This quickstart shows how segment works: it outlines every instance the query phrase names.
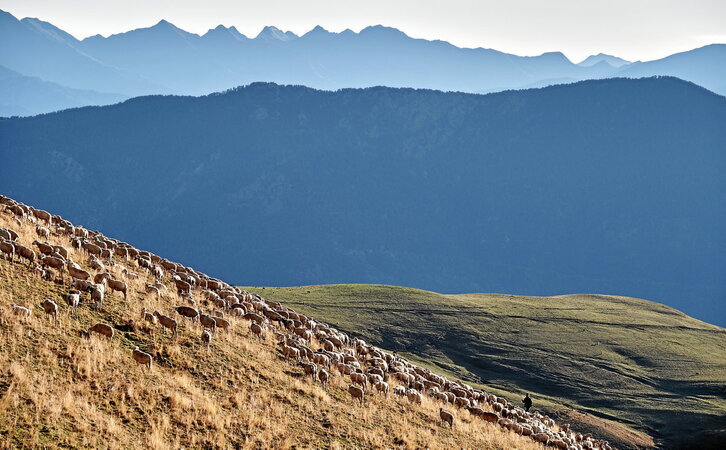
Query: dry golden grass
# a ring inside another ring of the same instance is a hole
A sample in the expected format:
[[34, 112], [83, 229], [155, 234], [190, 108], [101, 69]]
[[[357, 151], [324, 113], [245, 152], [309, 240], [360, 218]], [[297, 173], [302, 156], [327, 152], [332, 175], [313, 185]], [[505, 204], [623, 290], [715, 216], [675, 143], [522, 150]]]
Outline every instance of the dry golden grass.
[[[142, 269], [123, 260], [124, 264], [142, 276], [137, 280], [127, 280], [118, 269], [110, 269], [114, 276], [129, 283], [128, 301], [114, 292], [99, 311], [84, 303], [73, 316], [60, 297], [66, 288], [33, 276], [25, 264], [0, 260], [0, 448], [70, 447], [75, 448], [423, 448], [531, 449], [542, 448], [532, 441], [472, 418], [467, 412], [457, 411], [453, 430], [438, 423], [438, 404], [426, 398], [420, 407], [398, 398], [368, 395], [364, 407], [353, 403], [346, 390], [348, 381], [334, 375], [327, 392], [303, 376], [300, 368], [282, 358], [269, 334], [262, 343], [251, 336], [244, 321], [234, 319], [231, 332], [218, 332], [209, 351], [200, 344], [201, 329], [176, 315], [181, 327], [176, 339], [157, 328], [147, 331], [139, 319], [142, 308], [170, 313], [170, 308], [183, 302], [171, 291], [158, 300], [142, 292], [147, 279]], [[12, 228], [21, 234], [20, 242], [29, 246], [35, 237], [33, 224], [17, 224], [5, 213], [0, 213], [0, 226]], [[116, 329], [115, 338], [81, 338], [78, 332], [98, 322], [111, 323]], [[45, 318], [38, 304], [45, 297], [53, 298], [62, 309], [58, 325]], [[136, 364], [130, 354], [135, 345], [154, 356], [152, 371]], [[32, 308], [33, 316], [27, 321], [11, 314], [10, 302]], [[73, 249], [70, 256], [87, 270], [85, 255]], [[50, 241], [70, 248], [67, 239], [52, 235]]]

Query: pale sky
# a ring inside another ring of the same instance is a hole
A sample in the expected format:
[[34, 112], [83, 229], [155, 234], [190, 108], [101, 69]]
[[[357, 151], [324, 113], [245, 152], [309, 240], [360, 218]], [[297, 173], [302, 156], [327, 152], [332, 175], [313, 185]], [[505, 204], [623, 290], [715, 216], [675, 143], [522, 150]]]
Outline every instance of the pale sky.
[[549, 51], [561, 51], [576, 63], [589, 55], [602, 52], [633, 60], [651, 60], [712, 43], [726, 43], [726, 0], [496, 0], [262, 0], [258, 1], [242, 0], [0, 0], [0, 8], [19, 18], [36, 17], [52, 23], [79, 38], [97, 34], [107, 35], [153, 25], [162, 18], [189, 32], [201, 34], [218, 25], [233, 26], [249, 37], [253, 37], [267, 24], [302, 35], [318, 24], [335, 33], [348, 28], [358, 31], [366, 26], [380, 24], [397, 28], [414, 38], [441, 39], [462, 47], [484, 47], [521, 55], [536, 55]]

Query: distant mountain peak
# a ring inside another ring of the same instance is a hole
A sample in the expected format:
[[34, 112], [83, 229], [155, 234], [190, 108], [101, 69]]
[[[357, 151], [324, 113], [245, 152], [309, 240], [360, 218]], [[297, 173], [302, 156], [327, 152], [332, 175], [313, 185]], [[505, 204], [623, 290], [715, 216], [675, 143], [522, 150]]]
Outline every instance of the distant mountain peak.
[[23, 18], [20, 22], [44, 34], [54, 40], [62, 42], [71, 43], [77, 42], [77, 39], [68, 33], [62, 30], [50, 23], [41, 20], [37, 18]]
[[571, 63], [571, 62], [562, 52], [558, 51], [553, 51], [551, 52], [547, 52], [543, 53], [536, 58], [538, 58], [555, 61], [556, 60], [562, 61], [564, 62]]
[[207, 37], [220, 36], [220, 37], [224, 36], [231, 37], [236, 40], [244, 40], [248, 38], [245, 35], [241, 33], [234, 26], [226, 27], [221, 24], [216, 27], [207, 31], [204, 36]]
[[10, 13], [1, 9], [0, 10], [0, 19], [4, 20], [8, 20], [17, 21], [18, 19]]
[[384, 25], [380, 24], [366, 27], [360, 31], [360, 35], [368, 34], [381, 35], [393, 35], [397, 36], [408, 37], [405, 33], [398, 29], [393, 27], [384, 26]]
[[577, 64], [580, 66], [587, 67], [594, 66], [599, 63], [604, 61], [608, 64], [613, 67], [620, 67], [626, 65], [631, 64], [631, 62], [621, 58], [603, 53], [599, 53], [596, 55], [592, 55], [588, 57], [584, 60]]
[[265, 26], [261, 32], [254, 38], [258, 40], [273, 41], [288, 41], [299, 37], [293, 33], [289, 31], [285, 32], [274, 26]]
[[159, 22], [152, 27], [166, 27], [177, 28], [176, 26], [164, 19], [161, 19]]
[[302, 37], [306, 38], [317, 37], [322, 37], [333, 36], [337, 35], [337, 33], [333, 33], [327, 30], [321, 26], [320, 25], [316, 25], [315, 27], [303, 35]]

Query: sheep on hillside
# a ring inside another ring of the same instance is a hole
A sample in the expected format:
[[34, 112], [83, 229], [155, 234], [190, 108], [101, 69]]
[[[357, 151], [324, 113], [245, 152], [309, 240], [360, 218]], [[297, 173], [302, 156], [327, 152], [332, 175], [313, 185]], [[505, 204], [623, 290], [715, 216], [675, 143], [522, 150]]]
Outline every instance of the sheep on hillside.
[[50, 315], [56, 323], [58, 320], [58, 306], [53, 300], [49, 299], [45, 299], [40, 304], [44, 311], [46, 316]]
[[249, 327], [250, 331], [255, 335], [261, 340], [263, 339], [263, 327], [259, 324], [256, 322], [252, 322]]
[[11, 303], [10, 307], [11, 306], [13, 314], [19, 316], [26, 318], [26, 319], [31, 317], [32, 315], [32, 311], [28, 308], [18, 305], [14, 304], [16, 303]]
[[453, 428], [454, 417], [452, 413], [443, 409], [444, 408], [439, 408], [439, 412], [440, 418], [443, 423], [447, 423]]
[[200, 312], [196, 309], [192, 307], [181, 305], [183, 306], [177, 306], [173, 309], [180, 315], [191, 319], [192, 323], [200, 316]]
[[4, 255], [5, 258], [13, 262], [15, 258], [15, 246], [11, 241], [0, 238], [0, 250]]
[[109, 325], [102, 323], [97, 323], [90, 327], [87, 331], [88, 334], [95, 333], [100, 334], [112, 339], [114, 335], [114, 329]]
[[127, 299], [127, 291], [128, 287], [126, 283], [122, 281], [110, 278], [106, 281], [108, 286], [112, 291], [122, 292], [124, 299]]
[[133, 349], [132, 354], [133, 359], [139, 364], [143, 364], [147, 366], [150, 371], [151, 369], [153, 359], [151, 355], [140, 350], [138, 346]]
[[318, 378], [322, 385], [324, 390], [327, 390], [330, 378], [330, 373], [321, 367], [318, 372]]
[[70, 290], [65, 296], [66, 302], [70, 308], [71, 312], [75, 312], [80, 302], [80, 292], [76, 290]]
[[166, 316], [162, 314], [158, 311], [154, 311], [153, 315], [157, 317], [163, 328], [163, 332], [166, 333], [167, 328], [171, 330], [175, 337], [177, 333], [177, 325], [178, 325], [176, 320], [170, 317]]
[[352, 384], [351, 383], [348, 387], [348, 391], [351, 396], [353, 400], [357, 399], [359, 400], [361, 405], [363, 405], [364, 401], [364, 397], [365, 393], [364, 389], [359, 386]]
[[37, 235], [40, 237], [48, 238], [50, 235], [50, 231], [48, 228], [38, 225], [37, 225], [35, 229]]
[[201, 338], [202, 343], [209, 349], [210, 345], [212, 339], [212, 335], [209, 331], [205, 329], [202, 333]]

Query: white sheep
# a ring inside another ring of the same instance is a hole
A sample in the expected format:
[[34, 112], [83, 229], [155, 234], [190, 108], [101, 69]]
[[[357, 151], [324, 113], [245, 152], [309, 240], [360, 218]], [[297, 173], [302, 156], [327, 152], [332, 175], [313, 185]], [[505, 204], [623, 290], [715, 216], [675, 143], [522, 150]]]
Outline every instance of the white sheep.
[[26, 319], [31, 317], [32, 315], [32, 311], [28, 308], [18, 305], [14, 303], [11, 303], [11, 307], [14, 315], [20, 316], [26, 318]]
[[201, 338], [202, 343], [209, 349], [210, 345], [212, 339], [212, 335], [209, 331], [205, 329], [202, 333]]

